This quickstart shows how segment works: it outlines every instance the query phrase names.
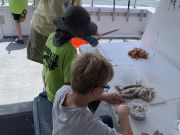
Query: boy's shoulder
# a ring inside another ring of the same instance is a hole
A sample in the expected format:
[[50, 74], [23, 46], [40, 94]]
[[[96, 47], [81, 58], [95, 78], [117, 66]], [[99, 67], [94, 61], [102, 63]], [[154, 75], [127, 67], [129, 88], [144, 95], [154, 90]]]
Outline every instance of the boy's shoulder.
[[64, 85], [56, 92], [55, 96], [57, 100], [61, 97], [64, 96], [71, 91], [71, 86], [69, 85]]

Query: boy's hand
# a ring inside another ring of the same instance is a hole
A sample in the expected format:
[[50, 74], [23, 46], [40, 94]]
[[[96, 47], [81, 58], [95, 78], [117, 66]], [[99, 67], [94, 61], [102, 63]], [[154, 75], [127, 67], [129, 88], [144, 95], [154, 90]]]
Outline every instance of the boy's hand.
[[122, 118], [124, 117], [128, 117], [129, 115], [129, 111], [125, 105], [117, 105], [116, 108], [118, 115], [119, 113]]
[[103, 93], [100, 98], [101, 100], [111, 104], [120, 104], [124, 102], [124, 100], [120, 94], [114, 93]]
[[119, 105], [115, 108], [117, 109], [117, 113], [119, 118], [119, 120], [121, 124], [120, 123], [121, 127], [120, 125], [120, 130], [121, 134], [126, 135], [133, 135], [133, 132], [130, 124], [129, 117], [129, 112], [125, 105]]

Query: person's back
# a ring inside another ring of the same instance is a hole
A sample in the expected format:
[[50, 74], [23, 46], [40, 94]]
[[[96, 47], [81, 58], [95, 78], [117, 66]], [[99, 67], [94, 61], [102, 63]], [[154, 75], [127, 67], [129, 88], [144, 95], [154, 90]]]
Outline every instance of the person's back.
[[[64, 15], [65, 9], [66, 8], [65, 5], [64, 1], [60, 0], [40, 0], [36, 9], [34, 12], [31, 23], [32, 28], [38, 32], [45, 36], [49, 36], [52, 32], [55, 32], [55, 27], [53, 23], [53, 20], [58, 17], [62, 17]], [[78, 0], [73, 4], [79, 5], [82, 3], [80, 2], [82, 1]], [[71, 0], [69, 0], [69, 5], [71, 5]]]
[[75, 57], [76, 53], [76, 48], [68, 41], [65, 43], [59, 46], [57, 46], [54, 44], [53, 43], [53, 39], [55, 35], [55, 33], [52, 33], [49, 37], [44, 48], [43, 57], [43, 73], [45, 77], [45, 87], [47, 94], [48, 100], [52, 102], [54, 101], [54, 96], [56, 92], [60, 87], [68, 82], [69, 82], [70, 78], [70, 71], [69, 73], [70, 68], [70, 64], [73, 58]]
[[27, 8], [28, 4], [28, 0], [22, 0], [19, 2], [18, 2], [15, 0], [8, 0], [10, 9], [12, 13], [17, 14], [22, 14], [22, 11]]
[[[53, 19], [56, 17], [50, 12], [50, 8], [48, 4], [49, 0], [40, 0], [38, 5], [32, 17], [31, 23], [31, 27], [37, 31], [39, 33], [40, 33], [45, 36], [49, 36], [51, 33], [55, 31], [55, 26], [53, 24]], [[61, 11], [59, 12], [62, 13], [61, 16], [65, 13]], [[62, 9], [61, 7], [60, 9]]]

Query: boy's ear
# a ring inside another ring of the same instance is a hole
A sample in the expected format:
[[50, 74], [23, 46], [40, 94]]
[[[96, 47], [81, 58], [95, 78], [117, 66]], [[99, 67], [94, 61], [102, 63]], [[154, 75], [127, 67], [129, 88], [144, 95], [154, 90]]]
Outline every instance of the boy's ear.
[[99, 91], [98, 87], [94, 88], [91, 92], [92, 95], [95, 96], [97, 95]]

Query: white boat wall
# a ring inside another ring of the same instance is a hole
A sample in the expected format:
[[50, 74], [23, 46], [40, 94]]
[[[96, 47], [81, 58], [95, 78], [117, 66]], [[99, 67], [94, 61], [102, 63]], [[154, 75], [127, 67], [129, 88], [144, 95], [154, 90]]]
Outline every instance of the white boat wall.
[[[149, 46], [155, 50], [164, 57], [170, 62], [177, 68], [180, 70], [180, 58], [179, 60], [180, 43], [180, 0], [161, 0], [156, 10], [156, 12], [153, 16], [146, 29], [141, 41], [142, 43]], [[174, 6], [173, 4], [174, 2]]]
[[[154, 9], [152, 8], [147, 9], [140, 7], [142, 8], [134, 8], [130, 7], [129, 11], [127, 7], [123, 7], [115, 6], [117, 7], [109, 6], [98, 6], [83, 5], [90, 13], [93, 21], [98, 25], [99, 29], [99, 33], [103, 33], [115, 29], [119, 29], [119, 31], [115, 32], [115, 35], [119, 37], [125, 37], [140, 38], [152, 15], [153, 15]], [[13, 18], [8, 8], [8, 4], [6, 3], [0, 7], [0, 25], [1, 23], [0, 32], [0, 39], [1, 39], [5, 36], [12, 36], [16, 35], [16, 32], [13, 20]], [[30, 27], [30, 21], [34, 10], [35, 10], [36, 6], [31, 4], [30, 2], [27, 10], [28, 10], [27, 18], [26, 18], [25, 22], [22, 23], [22, 29], [23, 35], [29, 35]]]

